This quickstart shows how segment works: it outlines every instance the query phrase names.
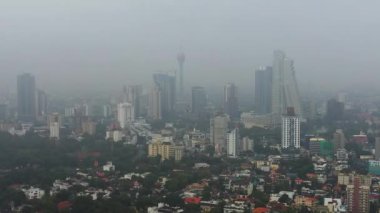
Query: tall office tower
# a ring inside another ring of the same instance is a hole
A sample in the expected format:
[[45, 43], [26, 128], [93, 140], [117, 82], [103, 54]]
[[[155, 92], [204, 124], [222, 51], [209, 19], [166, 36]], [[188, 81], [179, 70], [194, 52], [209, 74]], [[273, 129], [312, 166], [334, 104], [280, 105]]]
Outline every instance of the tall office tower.
[[117, 111], [117, 119], [121, 128], [123, 128], [123, 129], [127, 127], [127, 124], [133, 122], [135, 119], [134, 107], [133, 106], [131, 103], [125, 102], [126, 103], [122, 103], [118, 104]]
[[237, 87], [232, 83], [227, 83], [224, 87], [224, 112], [230, 116], [231, 118], [235, 118], [239, 117], [238, 106], [238, 94]]
[[48, 99], [47, 95], [44, 91], [40, 90], [38, 90], [37, 93], [37, 117], [41, 118], [46, 116], [48, 112]]
[[192, 112], [194, 115], [198, 115], [198, 116], [203, 114], [207, 105], [207, 98], [205, 89], [203, 87], [195, 86], [197, 87], [192, 87]]
[[331, 99], [327, 101], [326, 119], [327, 121], [332, 122], [336, 121], [341, 120], [343, 119], [344, 111], [344, 103], [340, 102], [335, 99]]
[[223, 114], [216, 116], [210, 120], [210, 140], [212, 144], [215, 148], [215, 154], [220, 155], [226, 151], [226, 137], [228, 129], [228, 124], [230, 120], [228, 116], [229, 115]]
[[236, 128], [232, 130], [232, 131], [227, 134], [227, 156], [232, 158], [236, 158], [237, 157], [239, 153], [240, 141], [239, 129], [237, 128]]
[[179, 65], [178, 88], [179, 88], [178, 93], [178, 99], [183, 99], [185, 94], [184, 93], [184, 70], [185, 54], [183, 53], [179, 53], [177, 56], [178, 65]]
[[342, 129], [337, 129], [335, 133], [333, 135], [333, 141], [335, 153], [338, 149], [344, 149], [345, 147], [346, 139]]
[[154, 74], [153, 79], [154, 77], [154, 80], [155, 86], [159, 88], [161, 93], [161, 108], [163, 116], [165, 116], [170, 113], [174, 111], [175, 100], [176, 96], [175, 83], [175, 77], [167, 74], [163, 74], [159, 73], [160, 74]]
[[285, 54], [281, 51], [274, 51], [274, 58], [272, 76], [272, 112], [278, 117], [286, 113], [286, 109], [289, 107], [293, 107], [296, 114], [302, 116], [301, 104], [295, 73], [293, 60], [287, 58]]
[[271, 113], [272, 109], [271, 103], [272, 99], [272, 67], [262, 67], [255, 71], [255, 104], [254, 102], [255, 108], [255, 112], [258, 114], [267, 114]]
[[22, 121], [31, 122], [35, 121], [36, 109], [36, 92], [35, 77], [32, 75], [27, 73], [25, 74], [19, 75], [17, 79], [17, 92], [18, 104], [17, 102], [18, 108], [18, 119]]
[[143, 90], [142, 85], [131, 85], [126, 88], [126, 98], [125, 102], [131, 103], [134, 107], [135, 117], [139, 117], [141, 114], [141, 100], [142, 92]]
[[59, 139], [60, 137], [60, 131], [61, 121], [62, 123], [59, 113], [52, 113], [54, 114], [50, 114], [48, 118], [48, 123], [50, 131], [50, 138], [55, 139]]
[[380, 138], [378, 135], [375, 139], [375, 160], [380, 160]]
[[357, 213], [365, 213], [369, 212], [369, 201], [370, 187], [366, 185], [361, 184], [360, 177], [356, 176], [354, 178], [353, 185], [347, 185], [347, 190], [346, 188], [347, 194], [347, 198], [348, 212]]
[[162, 110], [161, 105], [162, 107], [161, 100], [161, 91], [158, 87], [154, 87], [150, 92], [148, 99], [148, 117], [154, 120], [157, 120], [162, 119]]
[[287, 109], [287, 114], [284, 116], [282, 116], [282, 147], [283, 149], [292, 148], [296, 148], [296, 149], [300, 148], [300, 118], [295, 114], [294, 110], [295, 109], [291, 107]]

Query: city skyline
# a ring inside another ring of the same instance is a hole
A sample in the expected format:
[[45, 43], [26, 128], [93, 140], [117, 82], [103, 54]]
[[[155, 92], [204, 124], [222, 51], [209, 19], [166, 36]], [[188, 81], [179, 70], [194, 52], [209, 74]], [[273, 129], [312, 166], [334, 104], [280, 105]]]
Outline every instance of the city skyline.
[[[376, 27], [375, 9], [380, 3], [374, 2], [363, 4], [342, 0], [331, 2], [329, 4], [296, 0], [289, 4], [254, 1], [245, 3], [212, 1], [213, 3], [205, 4], [198, 10], [199, 2], [195, 1], [185, 3], [169, 0], [164, 4], [151, 2], [152, 7], [147, 7], [144, 2], [116, 1], [106, 3], [96, 0], [88, 4], [75, 2], [70, 0], [63, 4], [38, 0], [23, 7], [13, 1], [5, 0], [1, 2], [0, 12], [4, 18], [2, 46], [0, 57], [1, 89], [14, 90], [14, 78], [23, 72], [29, 72], [39, 77], [41, 88], [55, 92], [90, 88], [111, 90], [116, 89], [115, 85], [134, 84], [136, 81], [148, 86], [150, 75], [157, 71], [173, 71], [178, 70], [176, 58], [178, 52], [183, 51], [186, 55], [186, 86], [195, 85], [217, 87], [229, 81], [239, 82], [239, 88], [246, 90], [251, 87], [252, 73], [258, 67], [270, 64], [273, 49], [282, 49], [296, 61], [298, 78], [301, 87], [312, 84], [328, 89], [340, 90], [347, 88], [351, 85], [377, 88], [377, 83], [380, 79], [375, 75], [378, 66], [376, 40], [380, 33]], [[175, 13], [168, 13], [172, 8], [179, 8]], [[220, 80], [216, 82], [212, 80], [212, 76], [217, 76]], [[151, 38], [146, 38], [142, 35], [156, 35]], [[357, 19], [352, 18], [350, 14], [357, 14]], [[355, 78], [359, 71], [363, 77]], [[199, 17], [192, 17], [196, 10]], [[345, 8], [337, 15], [335, 11]], [[320, 17], [320, 10], [324, 12], [324, 16]], [[339, 82], [333, 80], [339, 75]], [[70, 82], [70, 88], [63, 82]], [[361, 54], [363, 49], [368, 54]]]

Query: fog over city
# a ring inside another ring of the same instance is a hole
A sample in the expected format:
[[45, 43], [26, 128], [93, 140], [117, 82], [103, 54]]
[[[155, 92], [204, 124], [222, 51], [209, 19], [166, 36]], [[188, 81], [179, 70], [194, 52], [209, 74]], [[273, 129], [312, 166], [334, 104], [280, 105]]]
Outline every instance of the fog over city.
[[380, 1], [361, 1], [345, 0], [329, 1], [325, 0], [317, 1], [294, 0], [290, 1], [259, 0], [243, 1], [210, 0], [206, 1], [194, 0], [183, 1], [173, 0], [152, 1], [142, 0], [93, 0], [89, 1], [67, 0], [63, 1], [51, 0], [1, 0], [0, 5], [0, 78], [1, 89], [14, 91], [16, 75], [26, 72], [34, 74], [40, 87], [51, 91], [94, 90], [120, 89], [123, 84], [141, 83], [148, 86], [152, 83], [152, 74], [157, 71], [166, 72], [173, 72], [178, 69], [176, 57], [179, 52], [186, 53], [185, 70], [185, 86], [199, 85], [209, 88], [216, 86], [220, 87], [227, 82], [234, 82], [240, 87], [248, 90], [253, 88], [254, 71], [260, 66], [271, 65], [273, 58], [273, 50], [280, 49], [285, 51], [289, 58], [294, 59], [297, 78], [300, 86], [310, 85], [337, 90], [346, 89], [355, 86], [375, 87], [380, 78], [379, 71], [380, 64], [377, 40], [380, 36], [378, 11]]

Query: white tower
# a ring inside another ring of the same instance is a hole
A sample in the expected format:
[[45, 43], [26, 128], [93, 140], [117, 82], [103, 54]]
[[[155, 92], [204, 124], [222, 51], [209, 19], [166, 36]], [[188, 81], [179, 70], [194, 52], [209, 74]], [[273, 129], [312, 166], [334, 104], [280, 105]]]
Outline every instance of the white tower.
[[283, 149], [292, 148], [296, 148], [296, 149], [300, 148], [300, 118], [294, 114], [294, 109], [289, 107], [287, 115], [283, 116], [282, 119], [282, 147]]
[[229, 133], [228, 132], [227, 139], [227, 156], [232, 158], [236, 158], [238, 156], [239, 148], [238, 150], [239, 140], [239, 132], [237, 128], [236, 128]]

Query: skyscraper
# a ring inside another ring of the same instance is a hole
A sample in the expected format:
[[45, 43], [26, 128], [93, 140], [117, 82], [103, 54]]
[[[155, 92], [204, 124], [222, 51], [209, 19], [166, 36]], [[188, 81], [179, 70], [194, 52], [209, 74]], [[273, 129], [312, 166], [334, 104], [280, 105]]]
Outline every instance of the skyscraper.
[[134, 107], [131, 103], [125, 102], [127, 103], [122, 103], [118, 104], [117, 111], [118, 115], [117, 118], [121, 128], [126, 128], [128, 123], [132, 122], [135, 118]]
[[170, 113], [174, 111], [176, 93], [175, 86], [175, 77], [167, 74], [163, 74], [159, 73], [153, 75], [155, 86], [160, 90], [161, 96], [161, 108], [163, 116], [165, 116]]
[[227, 134], [227, 156], [232, 158], [236, 158], [238, 155], [239, 151], [240, 139], [239, 130], [240, 129], [236, 128]]
[[207, 100], [205, 88], [197, 86], [196, 87], [192, 87], [192, 113], [195, 115], [201, 115], [204, 111], [207, 105]]
[[179, 53], [177, 56], [178, 65], [179, 65], [178, 88], [179, 88], [178, 93], [178, 97], [179, 99], [183, 99], [184, 95], [184, 66], [185, 58], [186, 58], [184, 53]]
[[211, 118], [210, 123], [210, 140], [212, 144], [213, 146], [214, 144], [216, 154], [220, 155], [226, 151], [226, 139], [228, 128], [229, 119], [228, 115], [224, 114], [221, 114]]
[[18, 104], [17, 102], [18, 114], [18, 119], [22, 121], [31, 122], [35, 121], [36, 111], [36, 92], [35, 77], [32, 75], [28, 73], [20, 75], [19, 75], [17, 79], [17, 96]]
[[272, 112], [279, 117], [280, 116], [285, 113], [286, 109], [289, 107], [293, 107], [295, 112], [298, 116], [302, 116], [302, 112], [298, 88], [295, 73], [294, 64], [293, 60], [287, 58], [285, 54], [281, 51], [275, 51], [274, 56], [272, 76]]
[[287, 113], [286, 115], [282, 116], [282, 148], [285, 149], [292, 148], [296, 148], [296, 149], [300, 148], [300, 119], [295, 113], [293, 108], [288, 108]]
[[239, 117], [238, 106], [238, 94], [237, 87], [232, 83], [227, 83], [224, 87], [224, 112], [230, 116], [231, 118], [235, 118]]
[[159, 88], [157, 87], [153, 87], [149, 94], [148, 101], [148, 117], [155, 120], [162, 119], [162, 115], [161, 100], [161, 92]]
[[272, 109], [271, 103], [272, 99], [272, 67], [262, 67], [255, 71], [255, 104], [254, 102], [255, 108], [255, 112], [258, 114], [266, 114], [271, 113]]

